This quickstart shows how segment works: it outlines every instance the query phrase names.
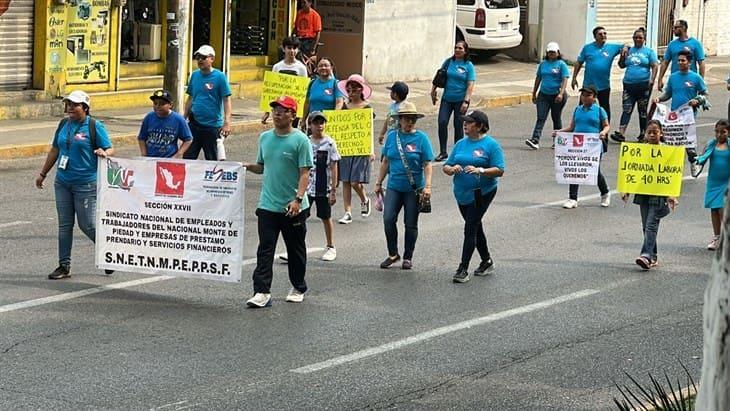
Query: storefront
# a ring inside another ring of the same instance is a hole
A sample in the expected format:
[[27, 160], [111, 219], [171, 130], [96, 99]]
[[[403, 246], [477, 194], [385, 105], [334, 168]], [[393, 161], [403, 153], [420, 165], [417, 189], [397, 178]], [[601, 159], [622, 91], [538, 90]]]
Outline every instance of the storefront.
[[34, 18], [34, 0], [0, 0], [0, 37], [2, 41], [2, 47], [0, 47], [0, 91], [12, 91], [30, 88], [32, 81], [33, 53]]

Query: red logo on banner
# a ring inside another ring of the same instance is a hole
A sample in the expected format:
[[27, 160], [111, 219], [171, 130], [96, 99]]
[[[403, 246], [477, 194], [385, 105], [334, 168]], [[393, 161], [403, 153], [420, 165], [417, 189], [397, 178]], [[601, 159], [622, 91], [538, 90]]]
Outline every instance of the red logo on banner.
[[157, 162], [156, 165], [156, 177], [155, 194], [165, 196], [182, 197], [184, 194], [184, 186], [186, 175], [186, 170], [185, 163]]
[[582, 147], [584, 143], [584, 135], [573, 135], [573, 147]]

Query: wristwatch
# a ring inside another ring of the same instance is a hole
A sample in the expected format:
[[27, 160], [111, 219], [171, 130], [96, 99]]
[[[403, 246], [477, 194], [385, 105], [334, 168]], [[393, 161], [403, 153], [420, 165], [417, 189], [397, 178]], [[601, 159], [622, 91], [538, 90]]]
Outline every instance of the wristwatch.
[[303, 201], [303, 197], [301, 196], [295, 196], [295, 200], [299, 203], [301, 204]]

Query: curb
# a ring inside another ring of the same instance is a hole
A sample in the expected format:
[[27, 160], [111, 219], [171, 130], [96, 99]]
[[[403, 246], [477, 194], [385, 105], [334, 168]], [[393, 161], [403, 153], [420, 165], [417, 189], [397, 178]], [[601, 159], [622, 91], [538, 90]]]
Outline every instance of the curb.
[[[8, 160], [41, 156], [47, 153], [50, 148], [50, 143], [34, 144], [0, 147], [0, 160]], [[517, 105], [531, 102], [531, 94], [526, 93], [517, 95], [487, 98], [480, 98], [474, 106], [476, 108], [496, 108]], [[239, 134], [262, 131], [269, 127], [264, 125], [258, 120], [246, 120], [231, 123], [231, 133]], [[137, 145], [136, 133], [117, 133], [110, 136], [112, 143], [115, 147], [121, 147]]]

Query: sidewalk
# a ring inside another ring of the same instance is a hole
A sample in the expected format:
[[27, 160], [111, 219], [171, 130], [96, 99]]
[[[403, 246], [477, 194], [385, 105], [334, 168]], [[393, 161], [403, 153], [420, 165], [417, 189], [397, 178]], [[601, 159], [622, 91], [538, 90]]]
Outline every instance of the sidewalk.
[[[501, 55], [490, 60], [479, 59], [475, 61], [477, 76], [471, 107], [484, 109], [529, 103], [535, 74], [535, 64], [515, 61]], [[59, 116], [28, 120], [0, 120], [0, 160], [24, 158], [45, 155], [60, 118]], [[104, 122], [115, 146], [136, 145], [136, 136], [144, 115], [151, 110], [151, 106], [134, 109], [114, 110], [94, 112], [92, 100], [92, 114]], [[233, 99], [233, 111], [232, 138], [256, 138], [259, 132], [271, 126], [271, 119], [267, 126], [260, 123], [261, 113], [258, 107], [260, 102], [248, 99]], [[431, 104], [430, 97], [431, 81], [408, 82], [410, 89], [409, 99], [425, 114], [436, 114], [439, 106]], [[730, 57], [709, 57], [706, 61], [706, 80], [710, 85], [724, 82], [730, 70]], [[390, 102], [389, 92], [386, 88], [389, 84], [372, 84], [373, 94], [370, 100], [377, 114], [375, 129], [379, 127]], [[615, 67], [612, 76], [612, 91], [621, 92], [622, 70]], [[578, 92], [569, 89], [569, 94], [574, 97]]]

